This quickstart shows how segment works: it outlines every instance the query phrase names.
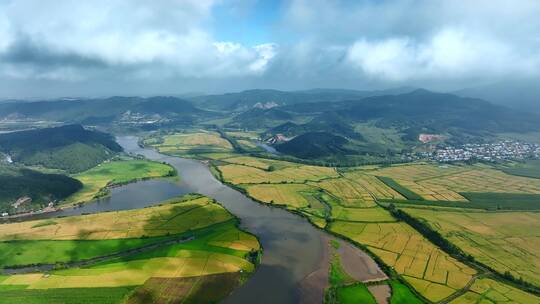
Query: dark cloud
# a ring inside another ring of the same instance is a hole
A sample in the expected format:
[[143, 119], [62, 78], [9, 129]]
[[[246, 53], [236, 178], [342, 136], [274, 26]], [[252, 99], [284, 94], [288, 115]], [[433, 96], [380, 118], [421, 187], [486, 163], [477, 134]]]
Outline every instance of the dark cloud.
[[0, 62], [16, 65], [20, 64], [33, 65], [43, 68], [65, 67], [88, 68], [102, 68], [108, 65], [102, 60], [98, 58], [90, 58], [84, 57], [76, 53], [64, 53], [56, 52], [32, 42], [30, 39], [19, 37], [16, 41], [10, 44], [3, 53], [0, 54]]
[[168, 0], [153, 2], [140, 0], [96, 1], [87, 2], [62, 0], [51, 3], [38, 0], [0, 1], [0, 96], [11, 97], [54, 95], [160, 94], [198, 91], [217, 92], [262, 87], [293, 89], [317, 87], [378, 88], [393, 86], [418, 86], [447, 90], [514, 79], [537, 80], [540, 76], [540, 2], [533, 0], [502, 1], [435, 0], [354, 1], [296, 0], [284, 2], [279, 17], [268, 18], [273, 24], [249, 24], [269, 32], [252, 39], [268, 38], [265, 43], [252, 44], [244, 37], [235, 41], [234, 36], [219, 37], [220, 30], [240, 23], [227, 22], [227, 18], [214, 19], [217, 10], [241, 10], [234, 18], [247, 18], [255, 6], [253, 0]]

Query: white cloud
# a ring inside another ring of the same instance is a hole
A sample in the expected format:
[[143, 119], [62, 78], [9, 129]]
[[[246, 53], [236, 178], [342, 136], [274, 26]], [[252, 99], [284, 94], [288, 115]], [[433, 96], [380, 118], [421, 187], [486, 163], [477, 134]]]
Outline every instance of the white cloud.
[[[3, 11], [10, 26], [0, 28], [7, 29], [6, 33], [0, 29], [0, 39], [15, 33], [34, 47], [57, 56], [78, 56], [85, 59], [102, 62], [111, 68], [118, 67], [123, 68], [130, 67], [132, 71], [138, 75], [151, 75], [152, 68], [147, 71], [141, 71], [150, 65], [165, 66], [171, 70], [169, 75], [178, 75], [184, 77], [223, 77], [239, 75], [257, 75], [264, 72], [269, 61], [274, 57], [276, 48], [269, 44], [251, 47], [232, 42], [220, 42], [213, 38], [205, 26], [211, 16], [211, 9], [215, 0], [149, 1], [106, 1], [102, 0], [86, 2], [82, 1], [56, 1], [52, 4], [37, 0], [0, 3], [0, 11]], [[58, 71], [42, 71], [36, 69], [36, 76], [56, 75], [66, 70], [62, 67], [49, 67]], [[4, 45], [0, 42], [0, 54], [18, 41], [3, 39]]]
[[[229, 33], [236, 31], [219, 10], [233, 11], [224, 15], [250, 19], [257, 0], [100, 0], [86, 1], [0, 0], [0, 88], [3, 80], [23, 81], [41, 79], [69, 83], [83, 80], [90, 88], [93, 82], [98, 90], [106, 83], [138, 86], [142, 83], [149, 88], [169, 81], [172, 92], [180, 83], [214, 90], [229, 89], [232, 84], [267, 87], [306, 88], [310, 86], [331, 87], [354, 87], [408, 85], [450, 87], [467, 86], [519, 77], [540, 78], [540, 0], [438, 0], [434, 1], [414, 0], [375, 1], [371, 0], [297, 0], [285, 1], [278, 17], [270, 24], [263, 17], [240, 35], [237, 42]], [[238, 41], [250, 41], [250, 34], [265, 31], [261, 37], [271, 37], [268, 42], [253, 46]]]
[[396, 81], [400, 81], [420, 79], [454, 79], [485, 76], [492, 77], [502, 76], [513, 73], [518, 73], [530, 75], [537, 73], [540, 67], [540, 54], [533, 55], [528, 57], [521, 55], [518, 48], [485, 34], [479, 34], [471, 33], [465, 30], [445, 29], [436, 33], [426, 41], [422, 41], [409, 37], [398, 37], [372, 41], [364, 39], [355, 42], [349, 49], [347, 53], [348, 62], [371, 77]]

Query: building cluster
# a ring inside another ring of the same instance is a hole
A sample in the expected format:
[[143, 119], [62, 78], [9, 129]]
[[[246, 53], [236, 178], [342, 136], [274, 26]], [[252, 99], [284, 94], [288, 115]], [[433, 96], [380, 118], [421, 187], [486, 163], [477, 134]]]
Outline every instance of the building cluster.
[[523, 143], [516, 141], [501, 141], [501, 142], [481, 144], [468, 144], [458, 147], [454, 147], [450, 146], [436, 149], [433, 153], [428, 153], [419, 156], [440, 162], [449, 162], [475, 160], [492, 162], [506, 160], [536, 159], [540, 158], [540, 144]]
[[136, 125], [153, 124], [166, 121], [167, 120], [163, 118], [158, 114], [147, 115], [135, 112], [132, 112], [128, 110], [122, 114], [119, 120], [120, 125], [121, 124], [130, 125]]

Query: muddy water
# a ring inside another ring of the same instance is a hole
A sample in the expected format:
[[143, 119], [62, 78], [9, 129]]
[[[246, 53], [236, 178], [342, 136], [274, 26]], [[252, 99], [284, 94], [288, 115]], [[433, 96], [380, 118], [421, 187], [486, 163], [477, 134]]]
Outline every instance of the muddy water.
[[[131, 184], [113, 189], [110, 197], [76, 209], [65, 210], [58, 213], [40, 215], [39, 218], [72, 215], [98, 212], [139, 208], [154, 204], [177, 195], [194, 192], [200, 193], [216, 199], [241, 220], [242, 228], [258, 236], [265, 251], [261, 264], [247, 283], [235, 291], [224, 303], [299, 303], [299, 284], [305, 277], [321, 268], [321, 262], [324, 258], [325, 234], [312, 226], [304, 219], [281, 209], [274, 208], [257, 203], [235, 190], [223, 184], [212, 175], [206, 165], [198, 161], [163, 155], [153, 150], [138, 147], [137, 138], [132, 136], [118, 137], [118, 142], [128, 152], [142, 155], [153, 160], [166, 162], [177, 168], [181, 181], [150, 180]], [[323, 295], [321, 287], [314, 287], [311, 293]]]

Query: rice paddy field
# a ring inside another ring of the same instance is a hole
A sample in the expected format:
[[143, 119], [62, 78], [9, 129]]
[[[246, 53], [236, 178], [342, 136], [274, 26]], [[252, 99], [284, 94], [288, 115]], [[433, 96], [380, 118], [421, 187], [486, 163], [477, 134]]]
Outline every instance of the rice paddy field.
[[[405, 222], [399, 221], [380, 205], [378, 201], [399, 203], [415, 199], [424, 202], [427, 206], [409, 206], [405, 204], [396, 204], [413, 216], [430, 222], [453, 243], [474, 256], [484, 256], [478, 260], [502, 272], [514, 267], [514, 274], [536, 281], [539, 265], [536, 252], [540, 250], [537, 244], [539, 237], [527, 230], [540, 231], [536, 212], [495, 213], [474, 209], [462, 209], [458, 212], [453, 212], [454, 208], [445, 208], [428, 205], [434, 203], [472, 206], [480, 209], [503, 199], [509, 204], [524, 206], [530, 202], [540, 185], [539, 181], [511, 175], [487, 166], [440, 166], [429, 164], [400, 165], [387, 167], [374, 166], [343, 169], [302, 165], [294, 163], [244, 156], [222, 157], [214, 163], [224, 181], [244, 189], [249, 196], [264, 203], [282, 205], [289, 209], [305, 215], [313, 224], [364, 246], [385, 264], [392, 268], [404, 283], [394, 280], [396, 291], [392, 294], [391, 303], [405, 303], [411, 287], [427, 301], [438, 302], [461, 292], [470, 285], [477, 286], [478, 270], [450, 256]], [[347, 298], [355, 295], [352, 291], [363, 287], [351, 287], [342, 291], [340, 297]], [[470, 294], [467, 302], [464, 295], [458, 298], [462, 303], [478, 303]], [[536, 297], [502, 283], [490, 280], [505, 288], [511, 288], [535, 299]], [[526, 196], [518, 203], [520, 195]]]
[[448, 165], [419, 164], [415, 165], [403, 165], [387, 167], [368, 171], [367, 174], [392, 178], [400, 185], [421, 196], [423, 199], [433, 201], [444, 201], [467, 202], [467, 198], [462, 195], [462, 193], [476, 192], [491, 193], [540, 194], [540, 179], [511, 175], [499, 170], [483, 165], [466, 166]]
[[434, 302], [444, 299], [465, 286], [472, 278], [476, 271], [464, 264], [452, 258], [426, 239], [415, 230], [403, 222], [389, 223], [356, 223], [335, 221], [331, 225], [329, 230], [367, 246], [369, 250], [382, 259], [386, 265], [390, 266], [421, 294], [426, 298]]
[[[257, 238], [238, 229], [237, 220], [218, 204], [205, 196], [191, 195], [166, 202], [159, 206], [133, 210], [0, 225], [0, 247], [8, 243], [12, 251], [1, 251], [2, 268], [35, 264], [47, 264], [58, 265], [50, 271], [42, 272], [37, 270], [26, 273], [5, 273], [0, 276], [0, 303], [64, 303], [69, 298], [74, 303], [133, 303], [166, 302], [171, 299], [190, 302], [216, 302], [228, 294], [244, 280], [246, 275], [254, 270], [253, 256], [260, 248]], [[48, 253], [42, 255], [20, 254], [24, 249]], [[74, 262], [90, 260], [95, 259], [93, 263], [69, 265]], [[149, 249], [141, 249], [150, 244]]]
[[83, 188], [66, 199], [63, 204], [73, 204], [90, 201], [100, 194], [104, 188], [111, 185], [120, 184], [143, 179], [171, 176], [175, 174], [174, 168], [166, 164], [145, 160], [122, 160], [103, 163], [93, 168], [73, 176], [75, 178], [79, 180], [83, 183]]
[[512, 303], [536, 304], [540, 303], [540, 298], [534, 296], [515, 288], [490, 279], [485, 278], [476, 280], [469, 290], [465, 294], [450, 302], [452, 304], [486, 303], [487, 304]]
[[403, 210], [415, 217], [426, 221], [446, 238], [479, 261], [502, 273], [509, 272], [515, 277], [520, 278], [533, 284], [540, 285], [540, 236], [540, 213], [532, 212], [474, 212], [457, 209], [438, 210], [414, 208], [403, 208]]
[[280, 168], [273, 170], [264, 170], [257, 168], [243, 165], [233, 164], [226, 164], [218, 167], [222, 174], [224, 180], [233, 184], [249, 184], [272, 183], [300, 183], [308, 181], [317, 181], [338, 176], [337, 171], [333, 168], [312, 166], [296, 165], [292, 165], [284, 168]]
[[165, 135], [159, 138], [151, 137], [145, 139], [143, 143], [152, 146], [162, 153], [181, 156], [192, 156], [196, 154], [209, 153], [232, 152], [233, 148], [230, 142], [221, 137], [219, 133], [202, 130], [198, 130], [190, 133], [177, 133]]

